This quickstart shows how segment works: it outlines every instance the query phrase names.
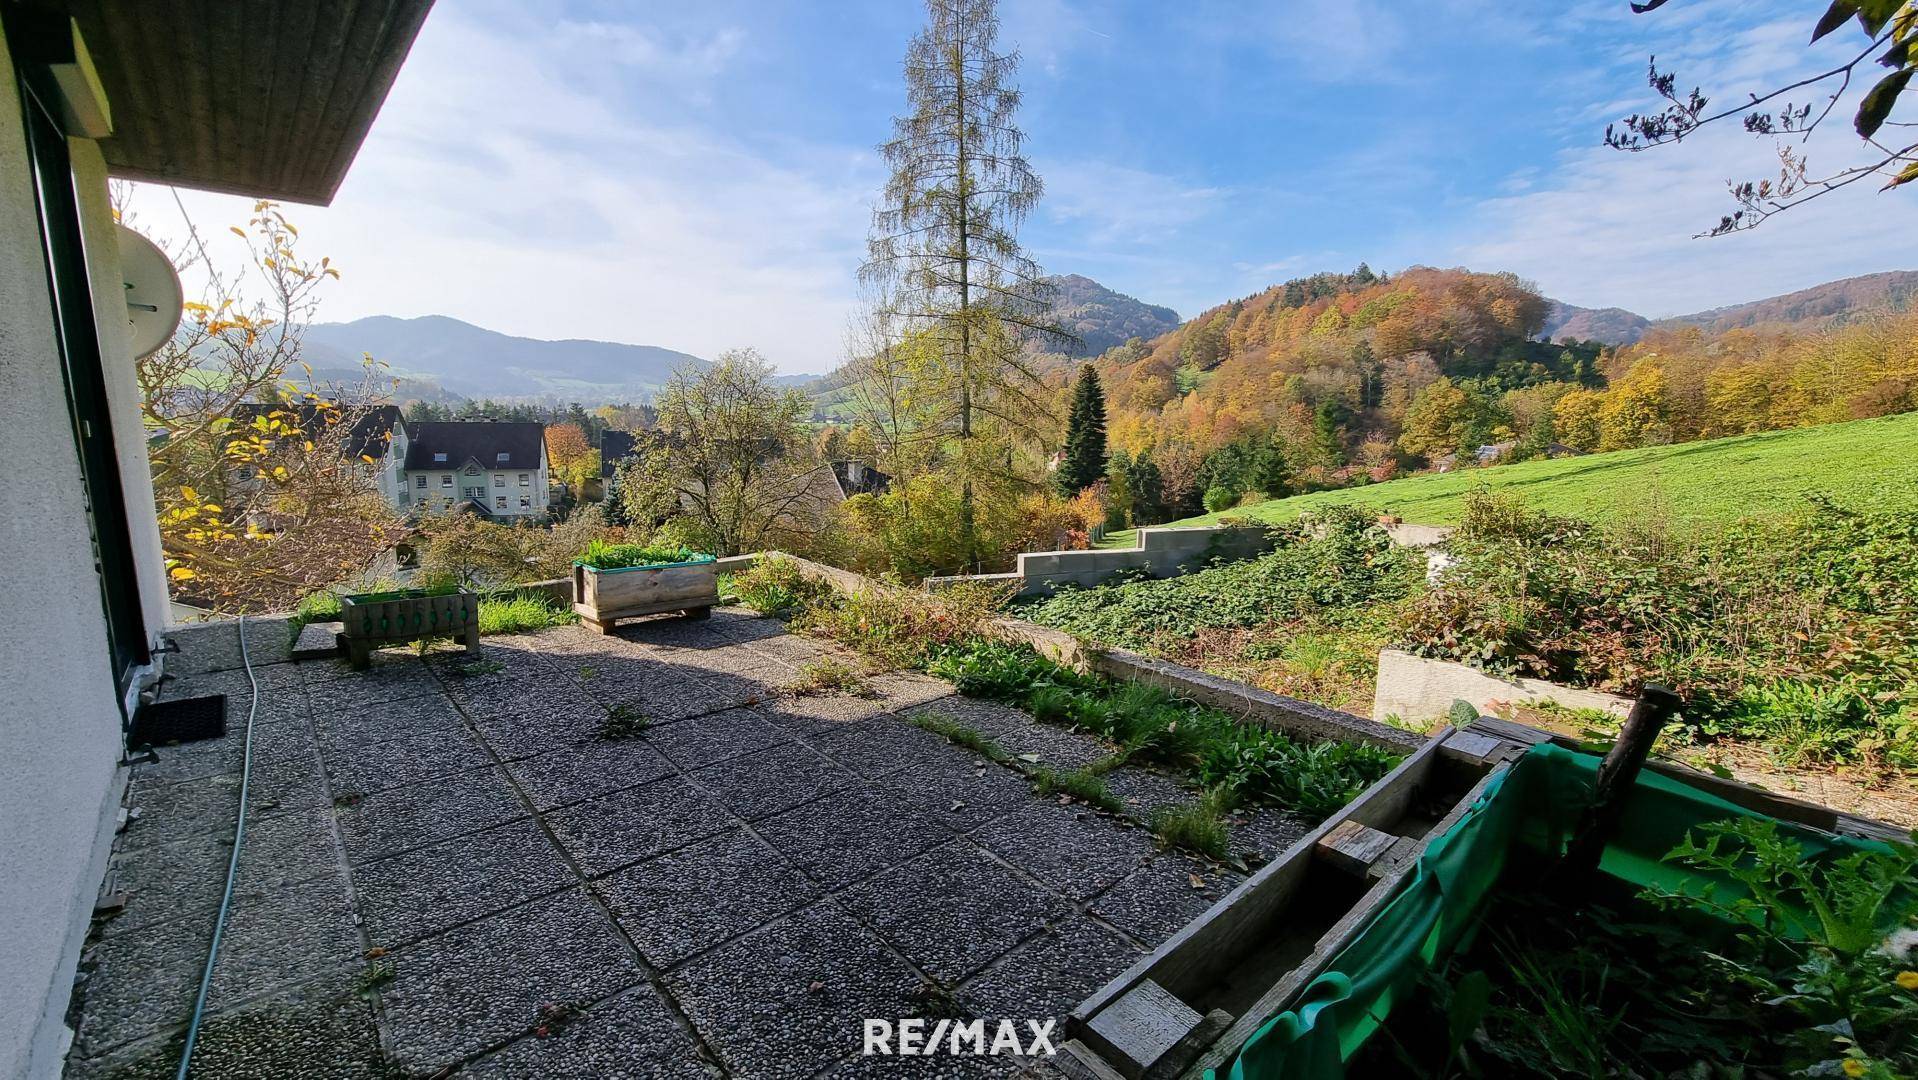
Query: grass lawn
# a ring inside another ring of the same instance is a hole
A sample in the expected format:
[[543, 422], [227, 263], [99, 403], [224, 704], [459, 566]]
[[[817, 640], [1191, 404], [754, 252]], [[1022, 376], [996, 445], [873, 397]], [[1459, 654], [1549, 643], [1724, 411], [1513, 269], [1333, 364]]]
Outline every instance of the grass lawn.
[[[1661, 512], [1671, 520], [1719, 523], [1796, 509], [1806, 494], [1825, 491], [1847, 502], [1890, 508], [1918, 506], [1918, 413], [1682, 444], [1415, 476], [1379, 484], [1289, 497], [1170, 523], [1176, 525], [1211, 524], [1228, 515], [1280, 523], [1329, 504], [1363, 502], [1418, 524], [1453, 524], [1461, 518], [1464, 496], [1479, 487], [1516, 491], [1534, 508], [1600, 521]], [[1136, 541], [1132, 531], [1110, 534], [1101, 547], [1128, 547]]]

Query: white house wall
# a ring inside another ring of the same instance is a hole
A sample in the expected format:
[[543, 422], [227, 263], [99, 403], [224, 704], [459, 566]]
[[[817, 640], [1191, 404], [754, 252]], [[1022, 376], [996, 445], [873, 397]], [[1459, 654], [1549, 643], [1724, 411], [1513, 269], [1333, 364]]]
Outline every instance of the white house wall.
[[[120, 718], [92, 555], [79, 465], [56, 348], [52, 312], [13, 70], [0, 41], [0, 411], [0, 457], [14, 470], [7, 513], [0, 516], [0, 581], [7, 595], [0, 607], [0, 974], [0, 1077], [57, 1077], [66, 1034], [63, 1020], [122, 791]], [[88, 205], [89, 236], [103, 226], [97, 206]]]

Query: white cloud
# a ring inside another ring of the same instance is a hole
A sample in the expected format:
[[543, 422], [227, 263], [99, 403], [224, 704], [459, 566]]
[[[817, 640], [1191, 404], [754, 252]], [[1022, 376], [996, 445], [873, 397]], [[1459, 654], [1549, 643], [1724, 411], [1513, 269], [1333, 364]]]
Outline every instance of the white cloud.
[[1121, 247], [1165, 243], [1174, 232], [1199, 222], [1220, 209], [1229, 192], [1219, 187], [1190, 183], [1175, 177], [1125, 165], [1096, 161], [1042, 163], [1035, 166], [1046, 182], [1046, 192], [1039, 211], [1053, 222], [1072, 225], [1083, 243], [1096, 247]]
[[[682, 118], [740, 49], [736, 31], [677, 43], [585, 24], [562, 25], [510, 10], [511, 24], [477, 22], [458, 9], [443, 5], [430, 19], [335, 204], [328, 208], [289, 208], [310, 253], [331, 255], [345, 276], [325, 300], [320, 319], [343, 320], [374, 314], [446, 314], [500, 331], [542, 338], [579, 337], [662, 345], [708, 356], [733, 346], [754, 345], [785, 370], [826, 370], [837, 361], [878, 167], [868, 150], [786, 142], [773, 148], [752, 146]], [[217, 243], [227, 224], [245, 220], [248, 201], [183, 191], [190, 214]], [[164, 231], [179, 217], [163, 188], [138, 192], [133, 205], [144, 223]], [[232, 259], [232, 247], [216, 246], [217, 257]]]

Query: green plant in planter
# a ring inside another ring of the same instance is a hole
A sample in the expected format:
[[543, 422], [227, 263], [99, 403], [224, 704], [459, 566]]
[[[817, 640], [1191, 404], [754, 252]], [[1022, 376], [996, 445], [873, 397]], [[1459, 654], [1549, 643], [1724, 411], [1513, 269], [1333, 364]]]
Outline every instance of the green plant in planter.
[[1786, 1063], [1802, 1075], [1905, 1076], [1918, 1070], [1918, 972], [1913, 971], [1918, 933], [1918, 844], [1892, 844], [1882, 851], [1855, 851], [1834, 858], [1812, 859], [1801, 843], [1779, 833], [1776, 822], [1765, 819], [1735, 819], [1701, 827], [1702, 840], [1690, 834], [1665, 858], [1723, 879], [1691, 890], [1650, 887], [1640, 897], [1663, 910], [1704, 912], [1735, 925], [1737, 946], [1708, 954], [1730, 982], [1796, 1019], [1784, 1040], [1793, 1059]]
[[575, 561], [595, 569], [605, 570], [681, 563], [712, 558], [681, 546], [650, 546], [626, 543], [610, 543], [595, 537]]

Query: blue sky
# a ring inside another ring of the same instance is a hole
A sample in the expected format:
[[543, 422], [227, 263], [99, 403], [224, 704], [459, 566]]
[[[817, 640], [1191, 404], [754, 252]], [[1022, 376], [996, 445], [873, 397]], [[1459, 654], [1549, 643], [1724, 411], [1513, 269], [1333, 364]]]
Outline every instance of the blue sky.
[[[1366, 262], [1383, 271], [1416, 263], [1516, 271], [1566, 302], [1667, 315], [1768, 295], [1851, 274], [1918, 267], [1909, 228], [1912, 195], [1845, 192], [1736, 238], [1690, 239], [1726, 209], [1723, 180], [1775, 171], [1772, 145], [1733, 130], [1647, 155], [1620, 155], [1598, 145], [1605, 123], [1650, 104], [1643, 73], [1650, 52], [1729, 100], [1851, 46], [1850, 30], [1808, 55], [1803, 43], [1822, 4], [1676, 0], [1654, 15], [1632, 16], [1625, 0], [1293, 0], [1289, 2], [1002, 0], [1003, 38], [1024, 54], [1022, 124], [1048, 193], [1022, 235], [1048, 271], [1081, 273], [1187, 316], [1291, 276]], [[311, 251], [331, 255], [347, 275], [326, 299], [321, 319], [437, 313], [536, 338], [585, 337], [663, 345], [704, 355], [751, 344], [787, 371], [825, 371], [841, 358], [872, 201], [884, 177], [874, 148], [903, 102], [899, 58], [923, 14], [910, 0], [710, 0], [697, 4], [440, 0], [334, 206], [293, 209]], [[240, 200], [186, 192], [186, 209], [213, 236], [246, 213]], [[164, 234], [180, 217], [164, 191], [140, 189], [132, 202], [140, 223]], [[1812, 143], [1814, 166], [1856, 147], [1841, 122]]]

